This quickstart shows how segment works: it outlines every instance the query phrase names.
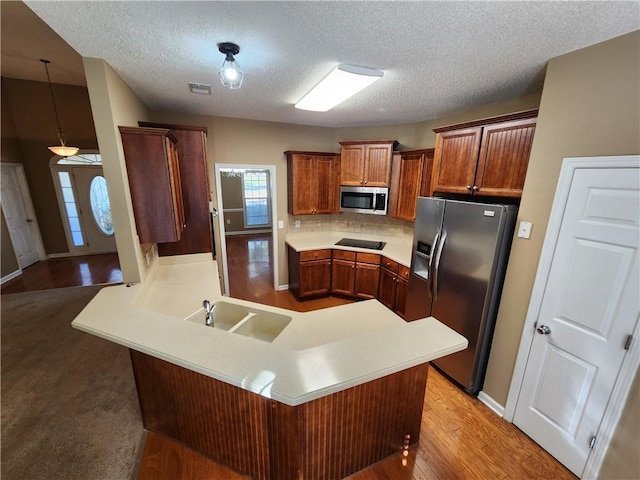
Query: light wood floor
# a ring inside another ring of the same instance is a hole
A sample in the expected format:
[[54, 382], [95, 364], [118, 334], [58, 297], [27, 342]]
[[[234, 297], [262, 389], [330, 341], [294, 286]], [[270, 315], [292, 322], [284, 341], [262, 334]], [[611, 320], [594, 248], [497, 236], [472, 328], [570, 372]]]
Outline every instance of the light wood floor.
[[[432, 368], [428, 377], [419, 446], [410, 450], [406, 458], [399, 453], [351, 476], [348, 480], [375, 480], [534, 479], [573, 480], [577, 478], [513, 425], [500, 418], [474, 397], [468, 396]], [[347, 302], [347, 299], [329, 297], [324, 299], [299, 302], [288, 292], [273, 291], [269, 236], [227, 236], [231, 296], [301, 311], [323, 308]], [[192, 480], [208, 478], [231, 480], [244, 480], [248, 478], [194, 452], [161, 435], [149, 431], [139, 470], [137, 480]]]
[[[542, 479], [575, 480], [573, 475], [514, 426], [498, 417], [474, 397], [470, 397], [454, 386], [434, 369], [430, 369], [427, 384], [419, 446], [410, 450], [405, 466], [399, 453], [349, 477], [350, 480]], [[228, 241], [231, 296], [301, 311], [311, 310], [346, 303], [351, 300], [331, 297], [299, 302], [287, 291], [277, 292], [272, 289], [272, 268], [269, 250], [262, 241], [270, 242], [270, 236], [252, 236], [248, 237], [228, 237]], [[122, 281], [116, 254], [50, 260], [28, 267], [21, 276], [1, 287], [2, 294], [7, 293]], [[199, 480], [204, 478], [234, 480], [247, 478], [162, 436], [149, 432], [137, 476], [138, 480]]]

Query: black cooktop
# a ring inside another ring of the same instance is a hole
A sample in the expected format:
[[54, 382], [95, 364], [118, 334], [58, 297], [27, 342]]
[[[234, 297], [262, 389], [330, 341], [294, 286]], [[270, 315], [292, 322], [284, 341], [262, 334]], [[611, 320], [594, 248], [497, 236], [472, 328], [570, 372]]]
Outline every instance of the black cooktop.
[[372, 241], [363, 240], [347, 238], [343, 238], [334, 245], [346, 246], [350, 247], [363, 248], [377, 250], [382, 250], [386, 244], [386, 242]]

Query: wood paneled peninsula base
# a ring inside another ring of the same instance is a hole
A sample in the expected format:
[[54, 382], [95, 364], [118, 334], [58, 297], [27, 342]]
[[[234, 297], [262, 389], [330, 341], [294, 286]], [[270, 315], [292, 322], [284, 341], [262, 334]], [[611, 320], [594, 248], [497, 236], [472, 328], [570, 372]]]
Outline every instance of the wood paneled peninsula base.
[[428, 366], [423, 364], [296, 406], [291, 406], [130, 349], [144, 425], [149, 430], [167, 435], [203, 454], [238, 471], [262, 480], [339, 479], [349, 475], [418, 442]]
[[[130, 348], [145, 428], [169, 436], [221, 463], [257, 478], [279, 480], [341, 478], [399, 450], [407, 437], [410, 443], [417, 442], [428, 361], [465, 349], [468, 340], [432, 317], [407, 323], [377, 301], [370, 300], [308, 312], [297, 312], [220, 296], [216, 264], [208, 254], [163, 257], [144, 283], [103, 288], [73, 321], [72, 327]], [[203, 298], [214, 303], [215, 328], [206, 325], [202, 309]]]

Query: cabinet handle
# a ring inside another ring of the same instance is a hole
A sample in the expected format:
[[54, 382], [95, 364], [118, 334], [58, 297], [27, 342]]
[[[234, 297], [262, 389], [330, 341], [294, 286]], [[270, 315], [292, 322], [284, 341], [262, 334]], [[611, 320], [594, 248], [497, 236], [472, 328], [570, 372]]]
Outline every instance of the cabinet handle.
[[369, 182], [366, 180], [365, 179], [364, 184], [367, 184]]
[[472, 188], [472, 186], [470, 185], [466, 185], [466, 189], [471, 190]]
[[477, 191], [479, 188], [478, 186], [474, 185], [472, 188], [473, 191]]

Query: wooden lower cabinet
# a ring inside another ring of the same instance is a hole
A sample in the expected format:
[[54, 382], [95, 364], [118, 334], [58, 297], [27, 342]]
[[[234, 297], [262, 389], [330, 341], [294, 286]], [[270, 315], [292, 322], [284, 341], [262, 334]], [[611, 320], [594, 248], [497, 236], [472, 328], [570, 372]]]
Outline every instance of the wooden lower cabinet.
[[289, 280], [289, 287], [293, 292], [296, 297], [300, 298], [324, 295], [329, 293], [331, 286], [331, 250], [327, 249], [297, 252], [288, 246]]
[[393, 311], [405, 320], [406, 306], [407, 294], [410, 270], [407, 266], [399, 265], [398, 275], [397, 280], [395, 301]]
[[417, 445], [419, 438], [428, 367], [426, 363], [296, 406], [290, 406], [139, 352], [130, 350], [144, 428], [164, 434], [214, 460], [259, 480], [296, 480], [303, 479], [326, 480], [343, 478], [387, 457], [400, 454], [406, 438], [411, 446]]
[[358, 252], [338, 250], [333, 250], [332, 257], [332, 271], [331, 292], [346, 295], [367, 299], [377, 298], [380, 270], [380, 255]]

